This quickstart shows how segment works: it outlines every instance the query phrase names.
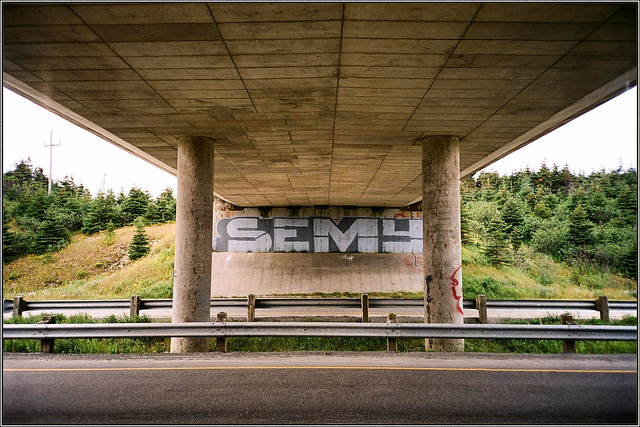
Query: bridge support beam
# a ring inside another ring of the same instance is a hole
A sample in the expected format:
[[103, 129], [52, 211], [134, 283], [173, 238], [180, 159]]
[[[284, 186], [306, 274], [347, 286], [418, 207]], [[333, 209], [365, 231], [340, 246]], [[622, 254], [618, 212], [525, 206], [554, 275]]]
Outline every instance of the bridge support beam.
[[[212, 271], [213, 205], [213, 165], [214, 141], [206, 137], [180, 137], [178, 148], [178, 173], [174, 276], [172, 322], [210, 322], [210, 299]], [[209, 337], [173, 337], [171, 341], [171, 353], [208, 352]]]
[[[460, 177], [459, 138], [452, 136], [428, 136], [422, 140], [423, 146], [422, 156], [423, 216], [423, 240], [425, 323], [463, 323], [462, 303], [460, 208]], [[442, 351], [464, 351], [464, 339], [426, 339], [427, 350]]]

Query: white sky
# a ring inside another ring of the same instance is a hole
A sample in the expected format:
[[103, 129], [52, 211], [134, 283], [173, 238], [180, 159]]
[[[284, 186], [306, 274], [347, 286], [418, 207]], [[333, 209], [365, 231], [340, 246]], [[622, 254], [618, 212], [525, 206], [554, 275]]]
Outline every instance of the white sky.
[[[3, 172], [11, 170], [17, 162], [30, 157], [33, 165], [42, 167], [45, 175], [49, 175], [49, 149], [43, 145], [49, 142], [50, 133], [53, 128], [53, 144], [62, 143], [53, 149], [53, 180], [60, 180], [72, 175], [77, 185], [81, 183], [94, 195], [101, 189], [105, 173], [105, 189], [111, 188], [117, 193], [122, 188], [126, 193], [134, 185], [147, 190], [156, 198], [167, 186], [173, 188], [175, 193], [177, 181], [175, 177], [47, 111], [3, 87], [2, 108], [2, 155]], [[588, 173], [602, 169], [615, 171], [621, 164], [624, 169], [637, 167], [638, 149], [637, 86], [621, 95], [488, 167], [484, 171], [496, 171], [504, 175], [528, 167], [537, 171], [544, 160], [550, 168], [555, 163], [561, 167], [567, 163], [571, 171]]]

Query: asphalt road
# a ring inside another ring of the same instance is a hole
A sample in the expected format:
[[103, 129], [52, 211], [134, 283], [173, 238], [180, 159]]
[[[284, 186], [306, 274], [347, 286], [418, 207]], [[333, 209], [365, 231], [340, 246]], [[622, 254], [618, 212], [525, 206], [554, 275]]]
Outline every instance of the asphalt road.
[[332, 353], [272, 353], [266, 354], [211, 353], [202, 355], [81, 355], [3, 354], [3, 424], [91, 424], [95, 423], [214, 424], [315, 424], [319, 423], [410, 424], [593, 423], [637, 423], [637, 367], [635, 355], [551, 355]]

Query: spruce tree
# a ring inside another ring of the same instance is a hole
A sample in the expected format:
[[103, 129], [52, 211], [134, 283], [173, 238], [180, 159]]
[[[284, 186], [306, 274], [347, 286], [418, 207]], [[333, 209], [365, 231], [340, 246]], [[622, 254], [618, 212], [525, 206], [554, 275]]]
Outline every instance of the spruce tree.
[[461, 235], [461, 244], [468, 244], [472, 242], [471, 236], [470, 213], [467, 204], [466, 200], [463, 198], [460, 205], [460, 213]]
[[130, 223], [137, 217], [145, 215], [149, 204], [149, 197], [148, 193], [134, 186], [131, 189], [127, 198], [122, 205], [122, 213], [126, 223]]
[[505, 203], [504, 207], [502, 208], [501, 215], [505, 223], [505, 230], [513, 246], [514, 250], [518, 250], [522, 242], [523, 237], [521, 232], [524, 221], [524, 216], [521, 208], [519, 204], [515, 199], [511, 197]]
[[39, 228], [36, 235], [32, 250], [35, 253], [42, 253], [58, 249], [67, 244], [70, 240], [69, 232], [63, 228], [54, 212], [49, 210], [47, 217], [42, 223]]
[[491, 220], [487, 229], [487, 235], [485, 239], [485, 244], [483, 252], [490, 264], [496, 266], [504, 264], [508, 264], [511, 260], [509, 253], [508, 239], [506, 231], [506, 225], [498, 213], [496, 213]]
[[81, 231], [84, 234], [91, 235], [99, 232], [102, 228], [102, 226], [99, 215], [95, 206], [91, 206], [91, 207], [85, 215], [83, 222], [83, 225]]
[[592, 241], [592, 225], [588, 218], [587, 213], [582, 205], [578, 205], [571, 214], [569, 218], [569, 229], [567, 235], [568, 242], [573, 246], [577, 248], [583, 248]]
[[637, 239], [633, 239], [635, 240], [625, 248], [618, 265], [618, 270], [623, 273], [626, 277], [637, 280], [638, 272], [637, 270], [638, 264]]
[[9, 262], [14, 259], [17, 255], [17, 251], [15, 246], [16, 242], [15, 234], [9, 230], [9, 219], [6, 213], [5, 207], [3, 205], [2, 226], [3, 224], [2, 241], [2, 245], [3, 251], [2, 255], [3, 259], [3, 264]]
[[142, 217], [139, 217], [135, 219], [136, 230], [130, 243], [128, 250], [128, 255], [131, 260], [136, 260], [144, 256], [150, 252], [150, 243], [147, 235], [145, 231], [144, 223]]
[[110, 221], [107, 225], [105, 229], [103, 239], [103, 243], [106, 245], [110, 245], [114, 243], [116, 238], [115, 229], [113, 222]]

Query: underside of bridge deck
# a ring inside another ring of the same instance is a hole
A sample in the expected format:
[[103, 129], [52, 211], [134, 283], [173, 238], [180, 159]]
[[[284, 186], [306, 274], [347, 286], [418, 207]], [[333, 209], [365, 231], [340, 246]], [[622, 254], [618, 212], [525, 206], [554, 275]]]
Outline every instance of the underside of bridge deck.
[[178, 137], [185, 135], [215, 138], [215, 193], [237, 206], [346, 205], [400, 207], [421, 199], [421, 138], [431, 135], [454, 135], [460, 139], [460, 169], [464, 177], [635, 84], [637, 59], [637, 3], [275, 3], [19, 4], [3, 3], [3, 57], [4, 85], [176, 175]]

